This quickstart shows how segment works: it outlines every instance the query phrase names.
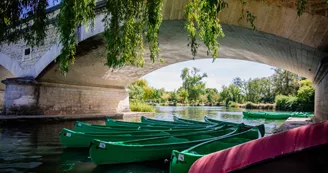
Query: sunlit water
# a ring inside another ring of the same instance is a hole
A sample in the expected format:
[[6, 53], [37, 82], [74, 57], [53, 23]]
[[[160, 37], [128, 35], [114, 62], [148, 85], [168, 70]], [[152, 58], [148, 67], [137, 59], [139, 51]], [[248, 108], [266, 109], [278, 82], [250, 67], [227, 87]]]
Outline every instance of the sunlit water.
[[[72, 128], [75, 121], [57, 122], [43, 122], [33, 121], [35, 122], [3, 123], [0, 124], [0, 172], [26, 172], [30, 173], [35, 172], [47, 172], [90, 173], [110, 173], [114, 172], [118, 173], [153, 173], [157, 172], [161, 173], [168, 172], [168, 163], [160, 162], [152, 162], [144, 163], [111, 165], [98, 167], [90, 161], [87, 149], [72, 149], [61, 146], [59, 140], [59, 134], [62, 128]], [[158, 111], [156, 117], [157, 119], [172, 120], [173, 115], [188, 119], [202, 120], [206, 115], [212, 118], [219, 119], [226, 121], [241, 122], [254, 125], [264, 123], [268, 134], [272, 133], [272, 130], [280, 126], [285, 120], [277, 120], [279, 121], [261, 119], [253, 120], [246, 120], [242, 118], [242, 113], [243, 109], [228, 109], [221, 107], [157, 107]], [[104, 124], [104, 121], [86, 121], [95, 124]]]

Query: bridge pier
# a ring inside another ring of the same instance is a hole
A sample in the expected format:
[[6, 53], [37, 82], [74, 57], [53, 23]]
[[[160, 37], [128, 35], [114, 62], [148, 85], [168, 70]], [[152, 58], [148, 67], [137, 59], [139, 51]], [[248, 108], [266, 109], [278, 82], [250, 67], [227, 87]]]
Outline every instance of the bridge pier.
[[4, 90], [1, 90], [0, 88], [0, 107], [2, 107], [4, 103]]
[[6, 86], [4, 97], [3, 113], [7, 115], [44, 115], [67, 114], [104, 114], [129, 111], [129, 95], [125, 88], [113, 88], [97, 87], [83, 86], [49, 83], [39, 83], [33, 78], [10, 78], [2, 81]]
[[321, 121], [328, 120], [328, 57], [326, 57], [321, 60], [315, 75], [313, 82], [316, 86], [315, 95], [315, 109], [316, 121]]

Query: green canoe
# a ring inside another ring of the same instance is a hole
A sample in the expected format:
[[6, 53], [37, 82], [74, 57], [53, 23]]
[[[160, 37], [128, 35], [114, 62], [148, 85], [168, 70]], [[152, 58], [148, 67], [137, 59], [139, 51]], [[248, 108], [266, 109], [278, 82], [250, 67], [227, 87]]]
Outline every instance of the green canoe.
[[190, 124], [206, 125], [218, 124], [217, 123], [207, 122], [198, 121], [194, 120], [191, 120], [180, 118], [176, 116], [173, 117], [173, 118], [175, 122]]
[[[240, 123], [230, 122], [222, 121], [210, 118], [206, 116], [204, 118], [205, 122], [209, 122], [218, 124], [219, 125], [239, 125], [244, 123]], [[255, 126], [250, 125], [246, 125], [246, 126], [253, 127], [257, 127], [259, 130], [262, 136], [266, 135], [265, 134], [265, 127], [262, 123], [261, 125]]]
[[[89, 147], [93, 139], [97, 139], [105, 141], [109, 141], [113, 142], [118, 141], [124, 141], [135, 140], [139, 139], [156, 137], [163, 136], [177, 135], [182, 134], [186, 134], [186, 130], [180, 130], [162, 131], [158, 130], [142, 131], [122, 132], [100, 133], [90, 133], [78, 132], [64, 128], [63, 129], [60, 134], [60, 140], [61, 144], [67, 147]], [[208, 129], [203, 129], [200, 131], [196, 130], [192, 131], [188, 131], [187, 133], [202, 132], [208, 131], [212, 131], [214, 129], [206, 128]], [[224, 126], [217, 127], [217, 129], [222, 129], [227, 128], [226, 125], [222, 125]]]
[[[93, 133], [114, 133], [118, 134], [131, 133], [136, 133], [143, 134], [152, 133], [158, 131], [165, 131], [170, 133], [171, 134], [180, 134], [186, 132], [186, 130], [185, 128], [179, 129], [181, 128], [171, 128], [167, 127], [163, 128], [149, 128], [145, 127], [135, 128], [113, 127], [110, 127], [102, 125], [96, 125], [85, 123], [78, 121], [77, 121], [74, 126], [74, 131], [78, 132]], [[188, 131], [199, 132], [197, 131], [202, 131], [209, 128], [202, 127], [204, 128], [195, 128], [187, 129]], [[215, 127], [219, 127], [223, 125], [219, 125]]]
[[190, 133], [186, 135], [182, 134], [181, 135], [149, 138], [138, 140], [129, 141], [121, 142], [107, 142], [99, 140], [93, 140], [89, 151], [91, 159], [96, 165], [111, 164], [126, 163], [147, 161], [165, 159], [170, 157], [172, 150], [182, 150], [219, 136], [228, 135], [238, 132], [246, 128], [242, 125], [229, 128], [204, 132], [200, 132]]
[[189, 122], [184, 122], [184, 123], [172, 121], [168, 121], [155, 119], [151, 119], [143, 116], [141, 118], [141, 122], [145, 124], [156, 126], [160, 125], [161, 126], [168, 126], [183, 127], [187, 127], [187, 128], [191, 126], [194, 127], [213, 127], [217, 125], [218, 124], [197, 124]]
[[290, 117], [300, 117], [304, 118], [313, 116], [313, 114], [312, 113], [298, 112], [243, 112], [244, 118], [256, 118], [273, 119], [286, 119]]
[[122, 126], [111, 126], [111, 127], [103, 125], [96, 125], [85, 123], [78, 121], [77, 121], [74, 126], [74, 131], [83, 132], [92, 132], [90, 133], [99, 132], [108, 132], [127, 131], [134, 131], [153, 130], [166, 130], [164, 131], [173, 130], [189, 130], [200, 129], [204, 129], [207, 127], [197, 127], [193, 126], [185, 127], [177, 127], [159, 126], [140, 126], [136, 127]]
[[215, 138], [215, 139], [204, 142], [182, 151], [182, 152], [176, 151], [178, 150], [173, 150], [172, 153], [170, 165], [170, 173], [187, 173], [194, 162], [201, 157], [211, 153], [229, 148], [249, 141], [263, 137], [260, 132], [258, 127], [253, 127], [253, 128], [247, 131], [242, 132], [227, 136]]
[[152, 119], [152, 121], [155, 121], [151, 123], [147, 122], [143, 122], [143, 120], [147, 119], [148, 121], [149, 119], [145, 117], [141, 117], [142, 122], [141, 123], [137, 122], [130, 122], [114, 120], [109, 118], [107, 118], [106, 122], [106, 126], [111, 127], [120, 127], [135, 128], [142, 127], [151, 128], [155, 126], [156, 128], [160, 127], [165, 128], [191, 128], [192, 125], [192, 128], [197, 127], [207, 127], [203, 125], [191, 124], [179, 123], [167, 121], [160, 120], [156, 120]]

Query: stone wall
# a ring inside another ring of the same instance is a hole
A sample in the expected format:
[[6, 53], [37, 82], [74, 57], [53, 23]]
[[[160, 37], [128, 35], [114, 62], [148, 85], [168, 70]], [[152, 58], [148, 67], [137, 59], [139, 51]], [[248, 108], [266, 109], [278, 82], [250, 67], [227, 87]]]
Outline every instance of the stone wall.
[[316, 88], [315, 97], [315, 110], [316, 120], [319, 121], [328, 120], [328, 74], [325, 75], [325, 76], [317, 86]]
[[4, 103], [4, 91], [2, 90], [0, 90], [0, 109], [1, 109]]
[[[44, 44], [40, 46], [32, 48], [32, 47], [27, 45], [23, 40], [21, 40], [16, 43], [8, 44], [4, 44], [0, 45], [0, 52], [7, 55], [8, 56], [13, 60], [17, 62], [22, 69], [30, 68], [34, 66], [40, 59], [55, 43], [56, 45], [57, 37], [56, 30], [52, 24], [48, 28], [47, 33], [46, 31], [47, 36], [44, 41]], [[29, 49], [28, 48], [31, 50], [30, 55], [26, 56], [24, 54], [25, 49]]]
[[129, 95], [125, 88], [107, 88], [83, 86], [61, 84], [43, 83], [39, 83], [32, 79], [24, 79], [14, 78], [12, 79], [8, 79], [3, 82], [6, 84], [5, 99], [3, 109], [5, 114], [10, 115], [14, 114], [19, 115], [44, 115], [67, 114], [103, 114], [129, 111]]
[[86, 114], [101, 113], [105, 114], [108, 113], [129, 111], [129, 96], [127, 91], [123, 88], [108, 88], [76, 86], [72, 85], [54, 84], [44, 83], [40, 85], [39, 107], [43, 112], [45, 114]]

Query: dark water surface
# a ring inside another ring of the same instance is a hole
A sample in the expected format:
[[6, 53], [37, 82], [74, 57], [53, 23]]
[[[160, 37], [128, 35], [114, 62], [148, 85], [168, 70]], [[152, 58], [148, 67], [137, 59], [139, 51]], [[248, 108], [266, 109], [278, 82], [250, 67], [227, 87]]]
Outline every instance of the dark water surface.
[[[131, 164], [125, 164], [102, 166], [98, 167], [90, 161], [87, 149], [72, 149], [61, 146], [59, 140], [59, 134], [62, 128], [73, 128], [75, 121], [67, 121], [63, 122], [31, 122], [9, 123], [0, 123], [0, 173], [19, 172], [25, 172], [29, 173], [36, 172], [47, 172], [90, 173], [144, 173], [163, 173], [168, 172], [168, 163], [164, 163], [163, 161]], [[280, 126], [285, 120], [271, 121], [262, 119], [252, 120], [246, 120], [242, 119], [242, 113], [243, 109], [228, 109], [221, 107], [157, 107], [158, 111], [156, 117], [157, 119], [172, 120], [174, 114], [175, 115], [183, 118], [201, 120], [206, 115], [210, 117], [227, 121], [239, 122], [243, 122], [247, 124], [259, 124], [264, 123], [268, 134], [272, 133], [272, 130]], [[97, 121], [85, 121], [94, 124], [104, 124], [104, 121], [95, 120]]]

